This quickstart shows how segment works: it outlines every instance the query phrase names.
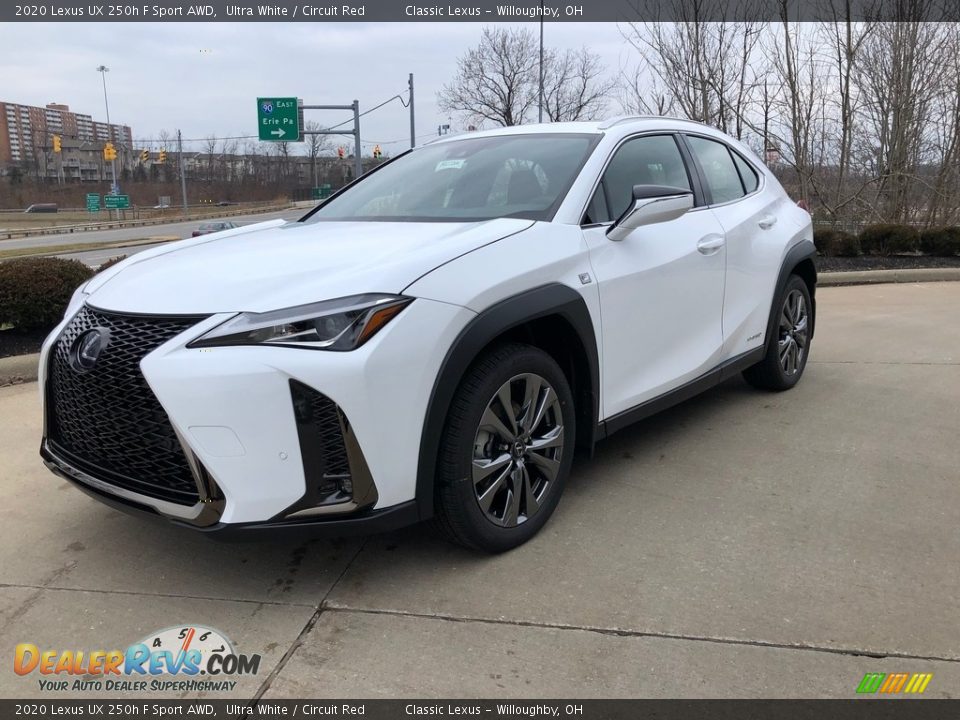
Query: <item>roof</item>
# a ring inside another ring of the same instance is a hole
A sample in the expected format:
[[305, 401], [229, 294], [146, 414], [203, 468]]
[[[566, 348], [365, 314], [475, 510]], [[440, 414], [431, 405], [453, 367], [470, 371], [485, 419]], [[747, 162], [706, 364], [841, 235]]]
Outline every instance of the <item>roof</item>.
[[646, 125], [655, 130], [665, 123], [672, 126], [683, 125], [699, 128], [711, 127], [702, 123], [683, 118], [663, 116], [641, 116], [618, 116], [598, 121], [586, 121], [528, 124], [447, 135], [423, 144], [427, 145], [469, 137], [489, 137], [520, 134], [557, 133], [603, 134], [612, 128], [627, 124], [636, 125]]

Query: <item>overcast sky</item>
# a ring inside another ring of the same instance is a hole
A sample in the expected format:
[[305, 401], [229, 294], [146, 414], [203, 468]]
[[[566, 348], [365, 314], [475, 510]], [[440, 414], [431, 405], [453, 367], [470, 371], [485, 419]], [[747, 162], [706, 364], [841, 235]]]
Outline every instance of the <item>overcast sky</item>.
[[[0, 100], [41, 106], [54, 101], [103, 121], [105, 113], [98, 65], [105, 64], [111, 69], [107, 76], [111, 121], [131, 125], [135, 139], [156, 138], [161, 130], [182, 130], [185, 138], [256, 134], [256, 96], [299, 96], [308, 104], [348, 104], [356, 97], [363, 111], [406, 89], [408, 72], [415, 73], [417, 134], [425, 141], [446, 118], [436, 107], [436, 91], [453, 76], [457, 57], [478, 42], [483, 25], [470, 23], [146, 23], [0, 24]], [[613, 23], [560, 23], [546, 26], [546, 44], [564, 49], [585, 45], [601, 56], [611, 74], [634, 62], [634, 54]], [[392, 155], [409, 145], [409, 115], [397, 101], [361, 119], [364, 143], [379, 142]], [[304, 119], [331, 125], [348, 118], [348, 114], [308, 111]], [[336, 138], [336, 143], [348, 144], [352, 138]]]

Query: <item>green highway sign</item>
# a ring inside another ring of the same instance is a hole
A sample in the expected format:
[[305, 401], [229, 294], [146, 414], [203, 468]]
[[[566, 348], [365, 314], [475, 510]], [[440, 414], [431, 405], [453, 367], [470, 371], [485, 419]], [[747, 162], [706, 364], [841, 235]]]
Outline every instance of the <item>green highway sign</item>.
[[109, 194], [104, 196], [104, 204], [106, 209], [127, 209], [130, 205], [128, 195], [115, 195]]
[[270, 98], [257, 98], [258, 126], [258, 133], [260, 141], [297, 142], [302, 141], [301, 115], [298, 99], [294, 97], [274, 97]]
[[86, 207], [87, 211], [92, 212], [99, 212], [100, 208], [100, 195], [97, 193], [90, 193], [86, 195]]

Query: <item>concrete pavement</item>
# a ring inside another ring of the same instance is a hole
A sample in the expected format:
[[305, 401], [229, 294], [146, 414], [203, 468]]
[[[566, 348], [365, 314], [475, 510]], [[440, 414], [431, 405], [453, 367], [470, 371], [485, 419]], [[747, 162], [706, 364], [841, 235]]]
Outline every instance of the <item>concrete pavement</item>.
[[[960, 580], [954, 567], [960, 554], [960, 445], [960, 323], [955, 322], [960, 283], [821, 288], [817, 334], [806, 376], [793, 392], [759, 393], [737, 379], [602, 442], [593, 460], [579, 459], [556, 516], [538, 537], [517, 551], [491, 558], [449, 546], [422, 527], [364, 540], [220, 545], [180, 530], [128, 517], [98, 504], [45, 471], [36, 454], [41, 429], [35, 383], [0, 389], [0, 650], [11, 654], [14, 643], [94, 649], [124, 647], [157, 629], [196, 621], [225, 631], [242, 652], [263, 654], [261, 674], [242, 679], [233, 696], [299, 697], [851, 697], [865, 672], [933, 672], [926, 696], [954, 697], [960, 689]], [[35, 677], [14, 676], [8, 658], [0, 677], [0, 696], [41, 696]]]

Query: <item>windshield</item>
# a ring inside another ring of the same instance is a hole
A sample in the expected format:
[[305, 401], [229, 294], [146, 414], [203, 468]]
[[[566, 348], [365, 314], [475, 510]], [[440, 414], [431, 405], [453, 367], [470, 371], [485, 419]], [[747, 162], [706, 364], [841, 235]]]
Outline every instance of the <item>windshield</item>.
[[481, 138], [468, 138], [420, 148], [386, 165], [341, 194], [332, 198], [310, 215], [307, 221], [367, 220], [373, 221], [476, 221], [506, 217], [539, 220], [550, 220], [600, 135], [585, 134], [520, 134]]

